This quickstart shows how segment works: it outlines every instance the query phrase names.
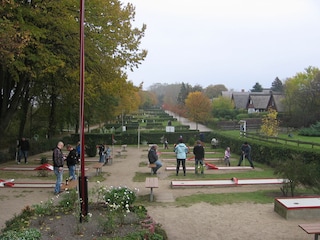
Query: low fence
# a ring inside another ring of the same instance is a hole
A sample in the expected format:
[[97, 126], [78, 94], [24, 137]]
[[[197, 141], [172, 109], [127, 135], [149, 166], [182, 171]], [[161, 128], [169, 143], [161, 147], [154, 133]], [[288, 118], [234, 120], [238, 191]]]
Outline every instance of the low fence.
[[309, 142], [291, 139], [276, 137], [267, 136], [254, 133], [246, 132], [246, 137], [248, 138], [255, 139], [260, 141], [271, 142], [279, 143], [288, 145], [292, 145], [300, 147], [301, 146], [310, 146], [312, 149], [318, 147], [316, 148], [320, 148], [320, 144], [319, 143]]

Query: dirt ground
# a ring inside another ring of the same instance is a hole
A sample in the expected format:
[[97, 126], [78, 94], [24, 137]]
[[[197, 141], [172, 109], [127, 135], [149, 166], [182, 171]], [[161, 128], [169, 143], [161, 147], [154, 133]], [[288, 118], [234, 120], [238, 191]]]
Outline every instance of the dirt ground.
[[[301, 223], [315, 222], [313, 220], [287, 220], [278, 215], [273, 209], [273, 204], [258, 204], [246, 203], [226, 205], [212, 205], [205, 203], [198, 203], [188, 207], [182, 206], [177, 206], [173, 203], [175, 198], [200, 193], [246, 192], [253, 191], [260, 189], [279, 189], [279, 186], [266, 185], [258, 186], [218, 187], [192, 188], [177, 188], [171, 189], [170, 184], [171, 180], [166, 177], [174, 173], [165, 171], [166, 166], [172, 166], [174, 162], [165, 161], [157, 176], [159, 179], [159, 188], [154, 190], [155, 200], [155, 204], [147, 208], [149, 213], [157, 223], [160, 223], [166, 231], [169, 239], [176, 240], [180, 240], [209, 239], [214, 240], [229, 239], [233, 240], [248, 239], [260, 240], [265, 239], [301, 240], [314, 239], [314, 236], [308, 235], [297, 226]], [[133, 182], [132, 180], [136, 172], [149, 172], [148, 167], [139, 167], [139, 163], [144, 161], [147, 162], [147, 155], [146, 146], [141, 148], [133, 147], [128, 147], [127, 151], [122, 153], [122, 157], [115, 157], [112, 165], [103, 166], [103, 172], [108, 173], [108, 177], [102, 184], [108, 187], [113, 186], [126, 186], [133, 189], [135, 188], [139, 189], [138, 195], [146, 195], [150, 193], [150, 190], [145, 188], [144, 182]], [[28, 205], [38, 204], [42, 201], [57, 197], [53, 195], [53, 189], [47, 188], [38, 189], [36, 188], [18, 188], [0, 187], [0, 214], [1, 212], [0, 225], [1, 230], [5, 225], [5, 221], [9, 220], [16, 214], [20, 213], [23, 208]], [[89, 169], [86, 174], [89, 179], [89, 188], [94, 186], [96, 183], [90, 181], [90, 176], [95, 175], [95, 170], [90, 168], [88, 162]], [[38, 162], [35, 160], [40, 156], [34, 156], [29, 158], [29, 166], [37, 166]], [[22, 179], [16, 179], [15, 182], [35, 182], [40, 180]], [[2, 168], [9, 165], [18, 166], [13, 162], [0, 166]], [[114, 150], [115, 154], [119, 149], [118, 145]], [[194, 174], [191, 172], [187, 172], [186, 180], [189, 174]], [[44, 178], [39, 178], [42, 182]]]

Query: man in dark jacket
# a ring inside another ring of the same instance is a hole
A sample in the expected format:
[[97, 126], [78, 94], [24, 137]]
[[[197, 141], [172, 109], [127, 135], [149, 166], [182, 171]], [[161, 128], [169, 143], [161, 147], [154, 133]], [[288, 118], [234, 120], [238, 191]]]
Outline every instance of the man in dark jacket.
[[244, 158], [247, 158], [249, 162], [251, 167], [254, 168], [253, 161], [252, 163], [251, 156], [251, 146], [247, 143], [249, 142], [244, 142], [244, 144], [242, 144], [241, 149], [241, 154], [240, 159], [238, 165], [239, 166], [240, 166]]
[[67, 164], [69, 171], [69, 180], [76, 180], [76, 174], [75, 176], [76, 166], [77, 162], [78, 164], [78, 159], [76, 149], [74, 149], [69, 143], [67, 146], [67, 151], [68, 149], [69, 153], [66, 159]]
[[29, 149], [30, 151], [30, 146], [29, 141], [25, 138], [23, 136], [19, 142], [18, 146], [19, 150], [18, 160], [18, 164], [20, 164], [22, 156], [24, 159], [26, 165], [29, 162], [27, 161], [28, 153]]
[[157, 151], [157, 145], [152, 145], [148, 153], [148, 159], [150, 164], [156, 164], [156, 166], [157, 167], [153, 168], [152, 167], [154, 174], [156, 174], [158, 169], [162, 167], [162, 163], [161, 162], [158, 158]]
[[63, 172], [64, 156], [62, 152], [62, 148], [64, 147], [64, 143], [60, 141], [54, 149], [53, 151], [53, 155], [52, 160], [53, 158], [54, 172], [55, 174], [57, 179], [56, 180], [55, 188], [54, 192], [56, 196], [58, 194], [62, 191], [60, 191], [60, 186], [62, 182], [63, 178]]
[[195, 156], [195, 174], [198, 174], [198, 169], [200, 163], [200, 165], [201, 174], [205, 173], [204, 172], [204, 168], [203, 164], [204, 156], [205, 152], [200, 140], [197, 140], [197, 144], [194, 146], [193, 151], [193, 152]]

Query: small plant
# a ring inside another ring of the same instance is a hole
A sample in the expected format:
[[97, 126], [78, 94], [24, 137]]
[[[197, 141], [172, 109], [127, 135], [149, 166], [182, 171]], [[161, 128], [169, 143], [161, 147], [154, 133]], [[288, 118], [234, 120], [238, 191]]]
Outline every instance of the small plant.
[[26, 229], [18, 232], [13, 230], [8, 231], [0, 235], [0, 239], [3, 240], [39, 240], [41, 239], [41, 235], [40, 231], [34, 228], [29, 228], [31, 229]]
[[53, 199], [51, 199], [45, 202], [42, 202], [33, 206], [35, 214], [40, 217], [45, 216], [49, 216], [54, 214], [54, 208]]
[[62, 196], [62, 198], [59, 202], [58, 207], [59, 207], [65, 212], [69, 211], [73, 211], [75, 207], [77, 207], [79, 206], [78, 197], [78, 192], [74, 189], [67, 191], [65, 195], [64, 193]]
[[117, 227], [116, 220], [117, 217], [115, 216], [118, 215], [114, 212], [110, 211], [107, 215], [107, 217], [106, 215], [107, 220], [104, 219], [100, 221], [100, 224], [105, 232], [109, 234], [114, 232], [115, 231]]
[[147, 214], [147, 209], [142, 205], [138, 205], [140, 206], [134, 206], [130, 208], [131, 212], [133, 212], [137, 215], [139, 219], [143, 219], [145, 218]]

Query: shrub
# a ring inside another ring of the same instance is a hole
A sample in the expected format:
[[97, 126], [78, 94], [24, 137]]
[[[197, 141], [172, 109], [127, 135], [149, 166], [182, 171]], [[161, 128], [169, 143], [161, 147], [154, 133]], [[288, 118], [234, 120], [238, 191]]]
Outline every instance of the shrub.
[[113, 210], [118, 210], [128, 212], [130, 212], [130, 207], [136, 199], [136, 195], [133, 191], [126, 187], [120, 187], [114, 188], [116, 187], [110, 187], [110, 189], [105, 191], [104, 196], [104, 200], [109, 207], [115, 209]]
[[86, 146], [86, 153], [88, 156], [89, 157], [95, 157], [97, 153], [96, 143], [93, 141], [88, 141], [87, 145]]
[[308, 128], [303, 128], [300, 130], [298, 134], [300, 135], [307, 136], [320, 136], [320, 122], [316, 122], [318, 123], [312, 125]]
[[28, 223], [28, 221], [30, 218], [34, 213], [34, 209], [29, 206], [26, 206], [19, 215], [15, 215], [14, 218], [10, 219], [11, 220], [6, 221], [6, 227], [4, 230], [4, 232], [14, 230], [19, 230], [24, 228], [27, 227]]

